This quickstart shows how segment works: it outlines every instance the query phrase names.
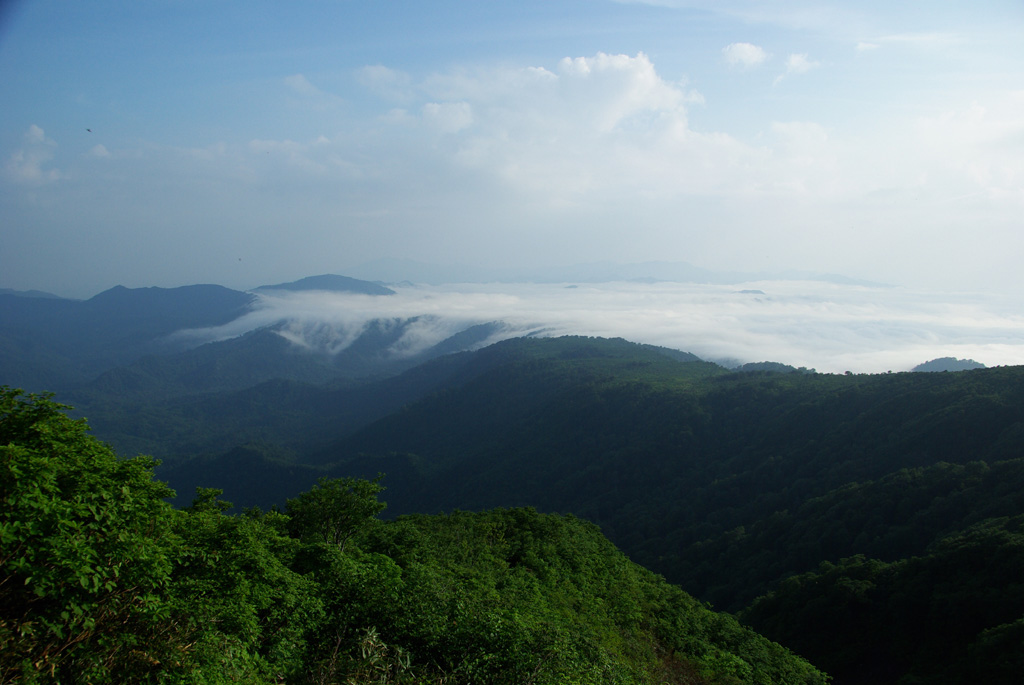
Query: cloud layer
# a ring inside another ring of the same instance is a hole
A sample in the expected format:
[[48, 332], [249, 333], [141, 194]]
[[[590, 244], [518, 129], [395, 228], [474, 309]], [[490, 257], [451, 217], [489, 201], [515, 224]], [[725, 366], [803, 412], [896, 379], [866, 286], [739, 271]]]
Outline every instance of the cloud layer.
[[258, 327], [284, 324], [283, 335], [296, 344], [337, 352], [350, 344], [371, 321], [418, 318], [394, 353], [412, 353], [427, 348], [472, 325], [500, 321], [509, 326], [490, 340], [529, 334], [617, 337], [689, 351], [705, 359], [738, 363], [773, 361], [814, 368], [821, 372], [876, 372], [908, 370], [919, 363], [941, 357], [972, 358], [990, 366], [1024, 363], [1024, 319], [1009, 300], [961, 295], [940, 296], [896, 288], [872, 288], [792, 281], [777, 281], [724, 286], [666, 283], [617, 283], [597, 285], [454, 285], [439, 287], [399, 287], [395, 296], [379, 297], [318, 292], [262, 294], [256, 311], [224, 327], [187, 332], [196, 342], [236, 336]]

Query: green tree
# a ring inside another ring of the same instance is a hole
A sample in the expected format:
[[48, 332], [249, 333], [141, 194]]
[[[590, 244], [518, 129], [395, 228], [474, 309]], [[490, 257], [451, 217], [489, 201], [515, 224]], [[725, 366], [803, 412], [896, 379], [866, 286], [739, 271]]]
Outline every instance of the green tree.
[[380, 474], [373, 480], [350, 478], [327, 479], [322, 477], [314, 487], [295, 498], [287, 500], [286, 511], [290, 517], [289, 528], [294, 535], [308, 541], [314, 541], [337, 545], [343, 552], [348, 541], [359, 529], [386, 507], [386, 503], [378, 501], [377, 496], [385, 488], [379, 484], [384, 474]]
[[89, 435], [85, 420], [73, 420], [63, 413], [68, 407], [51, 401], [50, 397], [0, 386], [0, 681], [34, 681], [43, 678], [62, 682], [137, 681], [146, 673], [175, 664], [182, 653], [175, 624], [162, 597], [169, 582], [177, 548], [171, 525], [176, 513], [163, 500], [174, 492], [152, 478], [153, 461], [146, 457], [121, 461], [110, 448]]
[[174, 614], [187, 628], [192, 650], [188, 680], [210, 684], [224, 682], [274, 682], [281, 678], [294, 678], [303, 672], [307, 636], [323, 619], [322, 603], [318, 598], [320, 588], [314, 580], [290, 569], [295, 553], [303, 544], [283, 532], [283, 514], [272, 512], [264, 515], [254, 510], [233, 517], [223, 512], [232, 505], [219, 499], [220, 489], [199, 488], [192, 505], [180, 516], [178, 534], [185, 544], [168, 593]]

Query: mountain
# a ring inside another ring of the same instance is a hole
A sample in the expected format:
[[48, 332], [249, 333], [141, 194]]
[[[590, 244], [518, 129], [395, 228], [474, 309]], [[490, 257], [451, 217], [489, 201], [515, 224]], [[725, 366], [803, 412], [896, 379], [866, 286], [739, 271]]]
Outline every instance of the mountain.
[[277, 290], [292, 291], [319, 291], [348, 292], [372, 295], [393, 295], [394, 291], [379, 284], [338, 275], [329, 274], [303, 278], [297, 281], [273, 285], [258, 286], [255, 291]]
[[[331, 444], [387, 417], [400, 414], [424, 398], [439, 397], [453, 389], [479, 384], [494, 388], [490, 373], [500, 373], [507, 364], [542, 360], [546, 346], [538, 339], [539, 347], [516, 339], [473, 352], [445, 354], [396, 376], [351, 382], [334, 387], [309, 385], [287, 381], [271, 381], [241, 391], [152, 403], [136, 400], [120, 405], [98, 403], [92, 408], [81, 404], [81, 398], [72, 398], [84, 411], [97, 433], [124, 453], [145, 452], [166, 460], [159, 473], [180, 493], [178, 502], [185, 503], [197, 486], [205, 486], [207, 470], [216, 462], [215, 455], [240, 444], [261, 446], [246, 453], [255, 466], [266, 457], [277, 464], [283, 456], [290, 466], [300, 462], [324, 470], [333, 459]], [[668, 349], [616, 341], [614, 354], [643, 350], [653, 363], [677, 366], [680, 360], [699, 361], [695, 356]], [[263, 499], [234, 484], [226, 486], [229, 497], [243, 506], [281, 504], [282, 498]], [[275, 482], [285, 491], [295, 493], [310, 485], [312, 480], [283, 472]], [[718, 366], [698, 363], [704, 369], [721, 370]], [[624, 363], [635, 366], [637, 360], [629, 358]]]
[[[0, 388], [0, 450], [5, 502], [0, 509], [4, 562], [0, 567], [0, 670], [6, 682], [477, 683], [688, 684], [823, 685], [828, 677], [803, 659], [699, 601], [624, 557], [594, 526], [575, 517], [543, 514], [529, 508], [380, 520], [379, 480], [323, 479], [288, 501], [283, 510], [229, 515], [217, 489], [200, 490], [189, 507], [174, 510], [165, 500], [169, 489], [153, 478], [150, 458], [122, 459], [46, 398]], [[243, 472], [230, 477], [266, 481], [266, 474]]]
[[[500, 324], [489, 324], [468, 329], [414, 355], [395, 356], [389, 350], [391, 336], [400, 335], [400, 327], [371, 324], [353, 344], [337, 354], [318, 353], [295, 345], [271, 329], [260, 329], [239, 337], [171, 355], [147, 357], [131, 365], [106, 372], [93, 381], [66, 393], [66, 397], [87, 417], [98, 434], [124, 454], [147, 453], [165, 460], [169, 468], [181, 461], [222, 452], [240, 444], [273, 444], [273, 452], [309, 451], [389, 413], [447, 383], [451, 377], [458, 374], [466, 358], [454, 353], [491, 336]], [[195, 487], [190, 484], [178, 489], [187, 496]], [[422, 364], [427, 359], [437, 359], [436, 363]]]
[[[730, 374], [702, 361], [675, 364], [626, 353], [621, 343], [562, 340], [511, 341], [494, 347], [565, 348], [551, 356], [499, 365], [467, 384], [426, 399], [339, 442], [323, 461], [357, 460], [359, 454], [416, 454], [432, 486], [417, 486], [415, 509], [480, 508], [529, 502], [545, 509], [568, 510], [598, 522], [620, 546], [661, 572], [723, 606], [734, 609], [760, 592], [756, 574], [749, 577], [739, 597], [714, 589], [716, 570], [702, 566], [728, 550], [704, 546], [703, 536], [753, 524], [783, 508], [793, 510], [809, 499], [823, 496], [851, 482], [873, 481], [902, 468], [921, 468], [937, 463], [996, 462], [1015, 457], [1014, 437], [1024, 423], [1024, 388], [1021, 368], [951, 377], [909, 374], [856, 377], [791, 374]], [[672, 544], [657, 546], [657, 558], [640, 551], [656, 530]], [[707, 520], [720, 501], [734, 502], [728, 515], [709, 529]], [[679, 511], [673, 501], [685, 492], [690, 504]], [[800, 559], [791, 559], [781, 571], [799, 571]], [[642, 534], [634, 525], [637, 516], [649, 520]], [[857, 553], [849, 546], [836, 553]]]
[[324, 355], [312, 354], [298, 348], [272, 328], [260, 328], [237, 337], [209, 343], [176, 353], [143, 357], [127, 365], [105, 371], [84, 388], [98, 394], [117, 395], [124, 398], [151, 400], [156, 398], [204, 394], [244, 389], [269, 380], [284, 378], [311, 383], [333, 378], [330, 360]]
[[[1024, 516], [1024, 461], [1018, 448], [1024, 436], [1024, 368], [1005, 367], [954, 374], [833, 375], [760, 371], [732, 372], [704, 361], [675, 359], [664, 351], [618, 339], [517, 339], [430, 362], [390, 380], [394, 389], [428, 375], [434, 382], [418, 398], [360, 427], [350, 423], [327, 448], [294, 454], [287, 464], [325, 470], [332, 475], [369, 477], [385, 472], [391, 515], [529, 505], [544, 511], [568, 512], [593, 522], [633, 559], [717, 607], [739, 612], [770, 637], [801, 647], [802, 653], [834, 674], [838, 683], [895, 683], [903, 677], [929, 683], [970, 683], [974, 673], [1002, 673], [1021, 652], [1017, 619], [1024, 617], [1024, 596], [1015, 589], [1024, 547], [1016, 517]], [[176, 487], [202, 484], [202, 472], [186, 463], [162, 474]], [[303, 489], [279, 464], [273, 476], [281, 488]], [[256, 494], [228, 485], [233, 501], [255, 503]], [[247, 471], [267, 461], [250, 451]]]
[[104, 413], [96, 398], [122, 402], [234, 391], [277, 379], [314, 383], [393, 375], [439, 355], [477, 347], [512, 334], [503, 322], [478, 323], [446, 320], [442, 316], [430, 315], [333, 322], [305, 318], [286, 309], [266, 308], [263, 295], [278, 291], [327, 290], [377, 295], [395, 294], [379, 285], [341, 276], [327, 275], [241, 292], [214, 285], [199, 285], [176, 288], [113, 288], [84, 301], [0, 295], [0, 384], [73, 393], [77, 405]]
[[334, 357], [313, 355], [285, 337], [311, 341], [332, 331], [262, 328], [243, 336], [165, 355], [143, 358], [77, 386], [96, 434], [124, 453], [150, 452], [166, 460], [157, 472], [187, 501], [196, 486], [218, 486], [240, 507], [279, 505], [311, 487], [319, 476], [372, 477], [385, 472], [390, 516], [528, 506], [594, 522], [629, 557], [718, 608], [734, 611], [775, 639], [801, 646], [802, 653], [835, 673], [836, 683], [973, 682], [972, 673], [986, 673], [994, 683], [1019, 655], [1018, 620], [1024, 616], [1024, 601], [1015, 588], [1022, 545], [1017, 517], [1024, 515], [1024, 368], [1004, 367], [951, 374], [834, 375], [799, 372], [767, 362], [737, 373], [679, 351], [601, 338], [517, 338], [473, 349], [503, 332], [500, 322], [465, 331], [432, 348], [440, 357], [385, 362], [415, 320], [378, 321], [344, 350], [359, 375], [334, 375]]
[[914, 367], [911, 371], [918, 372], [929, 372], [960, 371], [986, 368], [984, 364], [977, 362], [972, 359], [959, 359], [951, 357], [944, 357], [925, 362]]
[[48, 292], [36, 290], [17, 290], [5, 288], [0, 288], [0, 295], [9, 295], [33, 298], [56, 299], [63, 299], [58, 296]]
[[760, 362], [747, 363], [734, 367], [734, 370], [745, 372], [763, 372], [786, 373], [815, 373], [814, 369], [809, 370], [803, 367], [799, 368], [777, 362], [764, 361]]
[[[481, 346], [493, 339], [510, 335], [502, 322], [450, 324], [430, 316], [368, 320], [344, 329], [318, 321], [260, 319], [260, 296], [205, 284], [172, 289], [115, 287], [85, 301], [0, 295], [0, 384], [36, 391], [58, 391], [122, 453], [149, 453], [172, 462], [224, 452], [244, 443], [270, 441], [275, 455], [337, 438], [336, 426], [356, 426], [397, 408], [388, 398], [409, 398], [407, 392], [382, 389], [376, 398], [351, 395], [350, 387], [385, 379], [430, 359]], [[308, 287], [339, 287], [361, 282], [338, 276], [304, 279]], [[304, 411], [284, 407], [277, 399], [282, 393], [297, 400]], [[328, 386], [337, 394], [318, 406], [324, 392], [318, 386]], [[365, 292], [390, 292], [365, 283]], [[336, 410], [332, 417], [316, 409], [320, 406]]]
[[0, 295], [0, 382], [30, 388], [67, 389], [108, 369], [131, 362], [145, 355], [182, 349], [184, 345], [168, 336], [181, 329], [214, 326], [229, 322], [246, 312], [254, 296], [214, 285], [197, 285], [171, 289], [153, 288], [130, 289], [118, 286], [85, 301]]
[[[502, 322], [451, 326], [430, 316], [374, 319], [349, 326], [287, 318], [259, 307], [261, 295], [212, 286], [181, 288], [112, 289], [85, 301], [0, 295], [0, 383], [61, 391], [91, 422], [97, 435], [123, 454], [150, 453], [164, 460], [157, 474], [178, 490], [178, 504], [186, 504], [197, 486], [220, 486], [239, 507], [283, 505], [325, 476], [370, 478], [385, 472], [391, 516], [515, 507], [570, 514], [593, 523], [629, 557], [718, 608], [733, 611], [773, 639], [790, 644], [835, 675], [837, 684], [1013, 682], [1012, 663], [1021, 655], [1024, 603], [1017, 580], [1024, 557], [1024, 456], [1024, 368], [975, 368], [967, 372], [832, 376], [767, 361], [730, 370], [681, 351], [600, 338], [515, 338]], [[946, 359], [923, 367], [972, 365], [971, 360]]]
[[104, 372], [91, 382], [76, 389], [75, 396], [86, 400], [91, 395], [116, 395], [133, 401], [241, 390], [279, 379], [314, 384], [326, 384], [341, 380], [390, 376], [435, 357], [469, 348], [485, 340], [502, 328], [500, 324], [482, 325], [469, 328], [414, 353], [394, 349], [418, 321], [418, 317], [401, 320], [375, 320], [368, 323], [349, 344], [339, 351], [332, 351], [330, 341], [315, 339], [316, 331], [306, 331], [301, 335], [304, 345], [296, 344], [294, 327], [284, 323], [258, 328], [238, 336], [208, 343], [180, 352], [146, 356], [131, 363]]
[[217, 285], [193, 285], [167, 289], [155, 287], [129, 289], [120, 285], [105, 291], [84, 302], [83, 314], [103, 324], [125, 322], [144, 333], [152, 335], [164, 335], [183, 328], [195, 328], [213, 326], [228, 322], [243, 313], [252, 301], [252, 296]]
[[[1024, 515], [1024, 462], [1018, 449], [1024, 433], [1024, 369], [1013, 367], [954, 374], [894, 374], [858, 376], [756, 372], [730, 373], [701, 362], [672, 363], [614, 340], [512, 340], [479, 353], [506, 358], [474, 378], [427, 397], [340, 440], [317, 458], [339, 475], [388, 473], [393, 513], [483, 509], [528, 503], [542, 510], [569, 512], [593, 522], [633, 559], [718, 607], [745, 613], [758, 629], [786, 644], [802, 645], [800, 652], [833, 673], [839, 683], [894, 683], [905, 676], [924, 682], [972, 682], [979, 649], [1002, 664], [1020, 656], [1017, 619], [1024, 617], [1024, 596], [1015, 589], [1024, 546], [1014, 518]], [[872, 635], [915, 635], [881, 649]], [[915, 604], [900, 615], [901, 601]]]

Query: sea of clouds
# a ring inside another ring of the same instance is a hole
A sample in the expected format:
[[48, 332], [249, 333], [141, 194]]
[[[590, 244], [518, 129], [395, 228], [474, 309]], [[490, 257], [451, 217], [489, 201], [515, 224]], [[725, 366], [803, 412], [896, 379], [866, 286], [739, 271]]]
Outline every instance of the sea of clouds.
[[924, 292], [895, 287], [876, 287], [807, 281], [760, 281], [736, 285], [625, 282], [592, 284], [465, 284], [392, 286], [396, 295], [376, 296], [317, 291], [260, 293], [253, 311], [226, 326], [186, 332], [196, 343], [230, 338], [261, 327], [272, 326], [296, 345], [339, 353], [372, 322], [405, 326], [403, 337], [390, 351], [398, 355], [418, 353], [475, 324], [502, 322], [485, 344], [520, 335], [584, 335], [622, 338], [691, 352], [705, 359], [733, 365], [769, 360], [834, 373], [874, 373], [909, 370], [919, 363], [941, 357], [971, 358], [988, 366], [1024, 364], [1024, 321], [1018, 302], [1010, 296]]

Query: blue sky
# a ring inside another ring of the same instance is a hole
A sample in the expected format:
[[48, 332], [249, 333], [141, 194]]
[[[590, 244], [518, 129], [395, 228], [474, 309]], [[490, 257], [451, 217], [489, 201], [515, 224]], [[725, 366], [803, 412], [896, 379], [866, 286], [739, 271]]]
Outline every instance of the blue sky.
[[0, 28], [0, 287], [44, 290], [83, 298], [117, 284], [173, 286], [207, 281], [242, 288], [349, 269], [384, 257], [507, 267], [603, 262], [686, 261], [710, 269], [835, 272], [864, 279], [928, 288], [1020, 290], [1024, 213], [1024, 7], [1017, 1], [947, 2], [672, 1], [416, 2], [149, 0], [145, 2], [23, 0], [2, 5]]

